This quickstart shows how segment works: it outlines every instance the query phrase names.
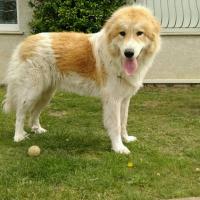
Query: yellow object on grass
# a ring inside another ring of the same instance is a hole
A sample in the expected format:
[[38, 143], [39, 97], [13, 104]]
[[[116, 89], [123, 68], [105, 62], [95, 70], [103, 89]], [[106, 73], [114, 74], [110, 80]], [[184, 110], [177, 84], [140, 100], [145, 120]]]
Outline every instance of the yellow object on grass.
[[128, 165], [127, 163], [128, 168], [133, 168], [133, 162], [132, 161], [128, 161]]

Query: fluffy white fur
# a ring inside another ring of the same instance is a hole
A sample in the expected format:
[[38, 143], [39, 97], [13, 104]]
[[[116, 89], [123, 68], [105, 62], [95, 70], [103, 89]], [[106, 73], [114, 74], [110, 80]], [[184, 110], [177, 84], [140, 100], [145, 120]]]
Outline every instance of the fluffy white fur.
[[[112, 148], [115, 152], [127, 154], [130, 153], [129, 149], [123, 144], [122, 140], [129, 142], [136, 140], [136, 137], [128, 135], [126, 127], [127, 126], [128, 110], [130, 99], [138, 90], [142, 85], [144, 77], [152, 62], [155, 55], [159, 48], [159, 40], [157, 46], [152, 53], [146, 56], [140, 60], [138, 69], [133, 75], [127, 76], [124, 72], [122, 66], [122, 59], [124, 59], [124, 52], [127, 48], [136, 51], [134, 56], [138, 57], [144, 49], [150, 43], [135, 40], [133, 37], [125, 41], [118, 36], [108, 43], [107, 38], [107, 28], [105, 25], [102, 30], [98, 33], [88, 35], [89, 41], [91, 42], [96, 64], [97, 71], [100, 70], [103, 64], [106, 75], [106, 80], [104, 84], [99, 85], [93, 80], [75, 72], [71, 71], [64, 75], [59, 72], [56, 65], [56, 60], [52, 46], [51, 37], [49, 33], [43, 33], [39, 35], [41, 38], [38, 43], [34, 55], [24, 60], [20, 57], [21, 52], [21, 43], [16, 49], [11, 59], [6, 78], [7, 88], [7, 92], [4, 107], [5, 113], [12, 110], [16, 111], [16, 119], [14, 141], [18, 142], [25, 139], [28, 135], [24, 130], [24, 122], [27, 112], [30, 112], [30, 125], [34, 133], [42, 133], [47, 131], [40, 126], [39, 117], [44, 106], [47, 105], [55, 91], [59, 89], [80, 94], [100, 96], [103, 106], [103, 117], [104, 125], [108, 132], [112, 144]], [[119, 48], [121, 56], [113, 57], [109, 49]], [[146, 9], [138, 7], [133, 7], [134, 9], [143, 10], [149, 14]], [[125, 26], [129, 26], [127, 23]]]

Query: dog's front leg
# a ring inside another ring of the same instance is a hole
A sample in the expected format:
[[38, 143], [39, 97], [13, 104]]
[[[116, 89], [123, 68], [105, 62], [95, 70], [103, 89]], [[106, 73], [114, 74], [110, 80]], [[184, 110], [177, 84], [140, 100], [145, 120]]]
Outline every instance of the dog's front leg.
[[130, 98], [127, 98], [123, 99], [123, 100], [121, 104], [121, 115], [120, 113], [121, 119], [121, 132], [122, 140], [123, 138], [124, 142], [128, 142], [126, 143], [131, 142], [136, 140], [138, 139], [134, 136], [129, 136], [127, 132], [127, 128], [125, 127], [127, 127], [128, 113], [130, 101]]
[[118, 153], [126, 154], [130, 153], [130, 152], [126, 146], [122, 143], [121, 132], [121, 119], [120, 115], [121, 101], [112, 97], [110, 97], [105, 99], [104, 99], [103, 103], [104, 115], [104, 125], [107, 130], [111, 140], [113, 150]]

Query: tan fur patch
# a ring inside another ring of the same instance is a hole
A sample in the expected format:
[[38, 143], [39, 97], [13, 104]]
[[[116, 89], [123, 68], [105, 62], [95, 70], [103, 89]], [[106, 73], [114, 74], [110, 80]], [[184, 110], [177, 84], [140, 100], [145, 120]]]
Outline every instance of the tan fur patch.
[[36, 53], [36, 48], [37, 50], [38, 43], [42, 38], [42, 36], [38, 34], [37, 35], [33, 35], [26, 38], [22, 43], [20, 47], [20, 55], [21, 59], [25, 61], [27, 59], [31, 57]]
[[52, 42], [52, 47], [56, 61], [57, 66], [60, 71], [61, 72], [65, 74], [69, 73], [70, 72], [75, 72], [84, 77], [94, 80], [100, 84], [101, 80], [102, 73], [99, 74], [96, 67], [96, 62], [95, 58], [93, 54], [92, 46], [88, 38], [88, 35], [83, 33], [68, 32], [64, 32], [62, 33], [51, 33], [50, 38], [51, 36]]

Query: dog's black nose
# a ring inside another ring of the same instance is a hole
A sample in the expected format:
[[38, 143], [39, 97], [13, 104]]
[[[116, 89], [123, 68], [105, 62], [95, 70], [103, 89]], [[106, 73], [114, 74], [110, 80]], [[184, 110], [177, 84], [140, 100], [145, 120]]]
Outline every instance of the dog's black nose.
[[132, 58], [134, 55], [134, 50], [130, 49], [127, 49], [124, 51], [124, 55], [128, 58]]

